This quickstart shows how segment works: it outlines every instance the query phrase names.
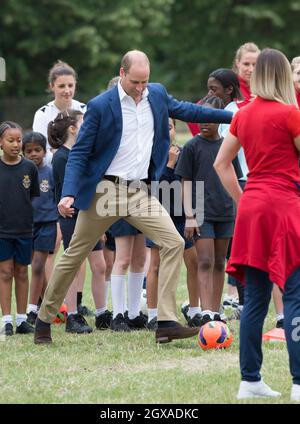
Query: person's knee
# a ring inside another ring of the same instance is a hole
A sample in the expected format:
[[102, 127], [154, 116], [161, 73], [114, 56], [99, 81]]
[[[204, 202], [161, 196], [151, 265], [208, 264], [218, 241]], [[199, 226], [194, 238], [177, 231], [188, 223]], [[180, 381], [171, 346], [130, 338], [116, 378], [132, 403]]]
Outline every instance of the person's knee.
[[91, 272], [95, 275], [97, 276], [102, 275], [106, 273], [106, 265], [105, 261], [94, 261], [90, 263]]
[[1, 268], [0, 266], [0, 277], [1, 281], [2, 281], [6, 283], [10, 283], [12, 281], [14, 274], [13, 266], [8, 266], [10, 267]]
[[15, 279], [20, 280], [18, 281], [23, 281], [27, 282], [28, 280], [28, 267], [23, 265], [16, 265], [14, 271], [14, 275]]
[[36, 260], [32, 262], [32, 273], [36, 275], [37, 276], [42, 276], [44, 274], [45, 270], [45, 262], [41, 260]]
[[221, 258], [216, 258], [215, 260], [214, 267], [215, 271], [220, 273], [224, 272], [225, 268], [225, 258], [219, 257]]
[[118, 267], [120, 269], [125, 272], [128, 270], [130, 264], [130, 260], [131, 260], [130, 256], [126, 257], [119, 258], [119, 259], [115, 261], [114, 266]]
[[202, 257], [198, 259], [198, 269], [203, 272], [211, 271], [213, 269], [214, 265], [214, 263], [213, 258], [212, 258], [208, 256], [206, 257]]

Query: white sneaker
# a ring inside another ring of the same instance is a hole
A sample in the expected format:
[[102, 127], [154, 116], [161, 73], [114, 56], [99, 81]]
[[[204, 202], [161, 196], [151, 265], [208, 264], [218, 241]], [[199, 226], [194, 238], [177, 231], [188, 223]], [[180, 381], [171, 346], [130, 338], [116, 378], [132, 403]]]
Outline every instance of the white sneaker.
[[291, 401], [300, 402], [300, 385], [298, 384], [294, 384], [292, 385], [291, 396]]
[[238, 400], [250, 398], [265, 397], [277, 397], [281, 395], [281, 393], [276, 391], [273, 391], [268, 385], [263, 382], [263, 380], [259, 380], [261, 381], [255, 382], [241, 381], [237, 397]]

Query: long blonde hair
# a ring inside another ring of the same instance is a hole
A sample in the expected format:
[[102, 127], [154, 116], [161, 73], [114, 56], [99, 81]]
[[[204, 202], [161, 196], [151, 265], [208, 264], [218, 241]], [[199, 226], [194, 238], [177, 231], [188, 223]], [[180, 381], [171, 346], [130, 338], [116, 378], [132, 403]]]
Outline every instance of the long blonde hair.
[[293, 104], [297, 106], [297, 102], [293, 82], [291, 68], [288, 60], [284, 54], [278, 50], [267, 48], [262, 50], [257, 60], [256, 65], [251, 78], [250, 85], [252, 93], [265, 99], [277, 101], [286, 104]]

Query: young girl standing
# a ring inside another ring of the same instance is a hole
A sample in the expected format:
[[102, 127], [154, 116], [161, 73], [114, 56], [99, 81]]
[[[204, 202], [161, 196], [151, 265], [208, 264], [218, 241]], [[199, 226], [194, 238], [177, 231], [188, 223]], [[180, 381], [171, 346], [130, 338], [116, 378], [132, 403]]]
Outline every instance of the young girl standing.
[[22, 334], [33, 333], [33, 327], [26, 322], [27, 318], [26, 311], [28, 296], [28, 266], [31, 262], [33, 229], [33, 209], [31, 201], [34, 196], [39, 196], [39, 186], [37, 168], [32, 162], [20, 156], [22, 145], [22, 131], [19, 125], [13, 122], [5, 121], [0, 126], [0, 146], [3, 154], [0, 158], [0, 300], [3, 318], [4, 334], [8, 336], [13, 335], [13, 318], [11, 313], [12, 283], [15, 279], [16, 311], [16, 334]]
[[37, 315], [39, 298], [42, 298], [47, 285], [47, 281], [45, 269], [47, 258], [50, 252], [54, 252], [57, 233], [57, 226], [58, 214], [54, 194], [54, 184], [53, 180], [52, 167], [44, 164], [44, 160], [46, 153], [46, 138], [40, 133], [34, 132], [30, 132], [24, 135], [22, 148], [24, 156], [35, 164], [38, 168], [38, 172], [40, 191], [40, 197], [33, 199], [34, 217], [33, 257], [31, 266], [32, 272], [29, 301], [27, 313], [28, 315], [27, 322], [34, 325]]
[[[223, 187], [214, 169], [213, 164], [223, 140], [218, 134], [218, 124], [201, 124], [201, 133], [186, 143], [176, 166], [175, 173], [181, 176], [183, 183], [184, 208], [186, 217], [185, 230], [186, 238], [195, 240], [198, 259], [198, 268], [200, 283], [200, 295], [202, 311], [201, 325], [212, 320], [221, 320], [219, 312], [225, 273], [225, 259], [229, 241], [233, 233], [234, 218], [235, 214], [232, 200]], [[200, 227], [193, 212], [196, 206], [196, 184], [199, 180], [204, 182], [204, 220]], [[222, 100], [215, 96], [205, 98], [204, 105], [216, 108], [224, 108]]]
[[[49, 71], [48, 78], [48, 89], [53, 94], [54, 99], [36, 111], [33, 122], [33, 130], [42, 134], [48, 139], [48, 124], [55, 119], [59, 112], [64, 111], [69, 108], [85, 113], [86, 109], [86, 105], [74, 99], [77, 82], [77, 73], [70, 65], [62, 61], [57, 61]], [[85, 274], [85, 266], [83, 263], [78, 281], [77, 307], [88, 316], [90, 311], [87, 310], [86, 306], [81, 305]], [[54, 254], [48, 256], [46, 267], [46, 274], [49, 278], [53, 268], [55, 256], [60, 246], [61, 238], [60, 228], [58, 224], [57, 229], [57, 240]], [[48, 141], [47, 143], [47, 151], [45, 159], [45, 164], [51, 164], [52, 157], [54, 152]]]

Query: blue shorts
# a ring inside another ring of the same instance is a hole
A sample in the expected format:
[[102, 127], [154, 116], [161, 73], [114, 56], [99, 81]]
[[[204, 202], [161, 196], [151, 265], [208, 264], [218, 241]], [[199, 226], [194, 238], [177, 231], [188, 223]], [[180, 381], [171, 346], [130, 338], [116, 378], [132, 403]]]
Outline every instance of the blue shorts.
[[[63, 243], [64, 249], [65, 251], [69, 246], [70, 242], [73, 235], [78, 215], [76, 214], [71, 218], [67, 218], [59, 217], [59, 222], [62, 234]], [[94, 251], [102, 250], [103, 248], [102, 242], [98, 241], [94, 248], [91, 250]], [[100, 234], [99, 237], [101, 236]]]
[[109, 231], [114, 238], [118, 237], [129, 236], [134, 236], [142, 233], [137, 229], [128, 223], [128, 222], [121, 218], [113, 224], [110, 226]]
[[[193, 245], [193, 241], [191, 240], [189, 240], [184, 237], [185, 223], [186, 222], [176, 222], [175, 220], [174, 224], [179, 234], [181, 235], [185, 242], [185, 250], [191, 248]], [[155, 243], [148, 239], [146, 239], [146, 247], [151, 248], [158, 248], [158, 247]]]
[[204, 221], [200, 228], [200, 236], [197, 237], [197, 239], [224, 239], [231, 238], [233, 234], [234, 226], [234, 221], [214, 221], [204, 220]]
[[113, 251], [117, 250], [116, 249], [115, 240], [110, 231], [106, 231], [106, 236], [105, 247], [110, 250]]
[[33, 250], [36, 251], [46, 252], [53, 253], [55, 248], [57, 233], [57, 222], [46, 222], [44, 223], [34, 223], [33, 236]]
[[22, 265], [29, 265], [32, 260], [32, 247], [33, 243], [32, 238], [28, 238], [6, 239], [0, 238], [0, 261], [4, 261], [7, 260], [12, 259], [16, 262]]

